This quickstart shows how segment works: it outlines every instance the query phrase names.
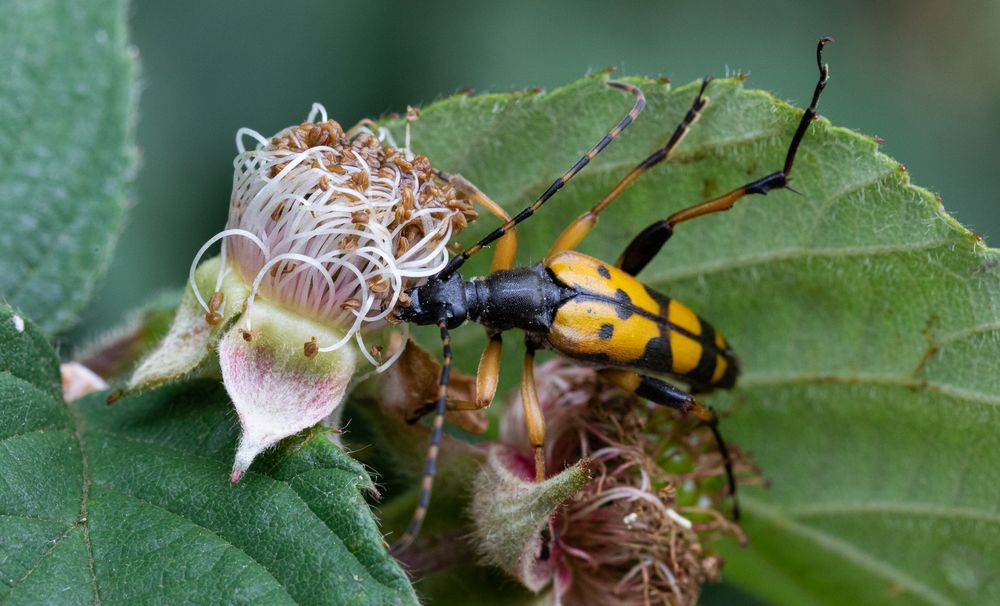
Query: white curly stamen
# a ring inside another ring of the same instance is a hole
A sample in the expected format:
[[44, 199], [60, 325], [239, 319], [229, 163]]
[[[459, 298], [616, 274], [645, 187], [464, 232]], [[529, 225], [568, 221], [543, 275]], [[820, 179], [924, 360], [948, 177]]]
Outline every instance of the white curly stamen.
[[[226, 229], [209, 239], [199, 250], [191, 264], [189, 272], [189, 283], [192, 288], [196, 298], [199, 303], [205, 311], [209, 311], [209, 306], [201, 294], [195, 279], [195, 275], [196, 269], [201, 259], [207, 250], [216, 242], [232, 236], [241, 236], [248, 239], [255, 244], [266, 257], [270, 254], [268, 248], [257, 236], [250, 232], [242, 229]], [[225, 275], [224, 269], [221, 269], [216, 281], [216, 290], [220, 287]], [[226, 248], [224, 243], [222, 250], [223, 258], [223, 268], [225, 265], [225, 260]]]
[[[444, 191], [440, 182], [436, 187], [425, 158], [415, 156], [409, 149], [409, 120], [406, 129], [405, 148], [397, 149], [390, 131], [369, 121], [345, 133], [337, 123], [329, 121], [324, 106], [313, 104], [306, 123], [288, 128], [269, 139], [247, 127], [237, 131], [232, 195], [227, 229], [214, 236], [200, 249], [191, 268], [190, 282], [200, 305], [208, 312], [208, 304], [194, 281], [194, 271], [203, 254], [221, 239], [223, 260], [228, 256], [252, 284], [245, 310], [247, 329], [251, 329], [254, 301], [259, 295], [347, 331], [336, 343], [319, 344], [318, 352], [337, 350], [354, 338], [365, 356], [379, 371], [390, 366], [399, 353], [380, 363], [364, 346], [363, 334], [386, 325], [403, 292], [443, 269], [449, 259], [447, 247], [453, 232], [465, 223], [455, 215], [474, 216], [466, 202], [457, 200], [454, 190]], [[226, 262], [217, 277], [216, 289], [221, 288]], [[252, 139], [253, 149], [246, 148], [245, 140]]]

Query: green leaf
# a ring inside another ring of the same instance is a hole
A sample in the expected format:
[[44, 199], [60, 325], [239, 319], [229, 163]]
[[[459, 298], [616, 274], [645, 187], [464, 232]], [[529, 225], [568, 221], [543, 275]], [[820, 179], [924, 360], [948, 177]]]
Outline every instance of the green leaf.
[[[0, 602], [9, 603], [256, 603], [415, 604], [416, 599], [405, 574], [388, 554], [363, 496], [374, 488], [364, 468], [333, 445], [319, 428], [288, 440], [237, 486], [227, 480], [238, 429], [222, 386], [212, 380], [176, 385], [107, 407], [99, 393], [67, 406], [59, 397], [57, 361], [34, 324], [15, 324], [12, 310], [0, 306], [0, 475]], [[38, 361], [30, 372], [21, 362], [31, 357]]]
[[0, 238], [0, 299], [29, 312], [47, 334], [67, 328], [91, 295], [96, 281], [106, 268], [125, 215], [127, 183], [135, 168], [135, 155], [131, 142], [134, 113], [134, 52], [126, 45], [126, 0], [73, 1], [0, 2], [4, 17], [0, 22], [0, 142], [0, 215], [4, 218]]
[[[878, 152], [875, 140], [832, 125], [824, 119], [812, 123], [797, 158], [793, 185], [802, 195], [783, 190], [741, 201], [733, 211], [684, 223], [641, 279], [689, 305], [723, 332], [742, 357], [744, 372], [735, 391], [704, 396], [708, 402], [732, 414], [722, 424], [727, 437], [751, 453], [771, 487], [741, 490], [751, 547], [721, 545], [730, 560], [725, 578], [779, 604], [959, 604], [1000, 602], [1000, 516], [997, 512], [1000, 382], [1000, 257], [951, 219], [932, 195], [911, 185], [902, 165]], [[513, 213], [529, 203], [596, 141], [630, 107], [631, 99], [594, 76], [547, 94], [457, 96], [428, 106], [413, 127], [413, 148], [444, 170], [462, 174]], [[632, 236], [656, 219], [779, 169], [801, 111], [731, 79], [710, 84], [711, 103], [669, 162], [640, 178], [605, 215], [580, 250], [614, 261]], [[632, 127], [519, 230], [519, 263], [537, 263], [563, 227], [602, 197], [634, 165], [667, 139], [695, 96], [694, 84], [671, 90], [659, 81], [635, 80], [646, 93], [649, 106]], [[452, 335], [457, 360], [474, 363], [481, 351], [483, 330], [468, 328]], [[497, 225], [488, 215], [460, 239], [467, 245]], [[462, 271], [467, 278], [488, 271], [489, 254], [481, 254]], [[506, 387], [512, 388], [517, 364], [507, 364]], [[858, 94], [838, 88], [834, 78], [825, 95]], [[815, 83], [802, 82], [803, 99]]]

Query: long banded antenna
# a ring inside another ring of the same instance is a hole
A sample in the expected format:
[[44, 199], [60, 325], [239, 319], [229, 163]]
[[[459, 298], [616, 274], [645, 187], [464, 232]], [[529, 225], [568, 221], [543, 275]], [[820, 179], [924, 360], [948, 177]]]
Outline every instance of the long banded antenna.
[[454, 257], [435, 278], [443, 280], [447, 278], [460, 268], [469, 257], [498, 239], [515, 226], [530, 217], [598, 154], [620, 135], [622, 131], [630, 125], [645, 107], [645, 96], [639, 88], [633, 85], [618, 81], [607, 81], [609, 86], [630, 92], [635, 98], [634, 105], [625, 117], [567, 171], [552, 183], [537, 200], [474, 245]]

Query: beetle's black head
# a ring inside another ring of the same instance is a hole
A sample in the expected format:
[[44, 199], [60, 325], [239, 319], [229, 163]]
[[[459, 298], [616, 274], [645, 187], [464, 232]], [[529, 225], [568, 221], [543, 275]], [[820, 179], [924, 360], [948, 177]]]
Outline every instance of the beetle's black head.
[[420, 325], [436, 325], [442, 320], [446, 321], [448, 328], [454, 328], [464, 323], [468, 315], [465, 286], [462, 279], [456, 272], [444, 279], [432, 278], [421, 286], [405, 291], [410, 299], [409, 305], [405, 306], [399, 305], [395, 311], [396, 318], [402, 321]]

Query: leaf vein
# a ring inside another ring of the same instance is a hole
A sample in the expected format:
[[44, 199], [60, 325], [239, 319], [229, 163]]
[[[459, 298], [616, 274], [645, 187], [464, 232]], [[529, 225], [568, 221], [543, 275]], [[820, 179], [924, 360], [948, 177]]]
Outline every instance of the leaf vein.
[[805, 384], [816, 383], [889, 385], [931, 391], [959, 399], [994, 406], [1000, 406], [1000, 396], [985, 393], [973, 390], [960, 388], [946, 383], [917, 379], [910, 377], [901, 377], [886, 375], [871, 375], [857, 374], [851, 375], [796, 373], [784, 374], [786, 375], [770, 374], [748, 374], [741, 378], [740, 387], [764, 387], [785, 384]]
[[906, 503], [887, 501], [871, 501], [869, 502], [837, 502], [813, 503], [786, 508], [782, 511], [795, 518], [804, 519], [828, 516], [847, 516], [863, 514], [889, 514], [903, 516], [912, 516], [960, 519], [1000, 526], [1000, 514], [966, 507], [951, 506], [929, 503]]
[[100, 606], [102, 602], [96, 574], [93, 547], [89, 533], [89, 493], [91, 482], [88, 453], [81, 420], [74, 406], [67, 406], [72, 421], [75, 435], [79, 445], [81, 460], [82, 491], [81, 498], [80, 513], [75, 525], [80, 526], [87, 555], [88, 572], [90, 576], [95, 606]]
[[943, 606], [957, 606], [954, 602], [925, 584], [882, 560], [878, 560], [855, 545], [829, 533], [807, 525], [794, 522], [781, 511], [753, 499], [744, 499], [746, 509], [770, 524], [809, 540], [846, 560], [853, 562], [874, 575], [880, 576], [907, 588], [913, 593], [936, 605]]

